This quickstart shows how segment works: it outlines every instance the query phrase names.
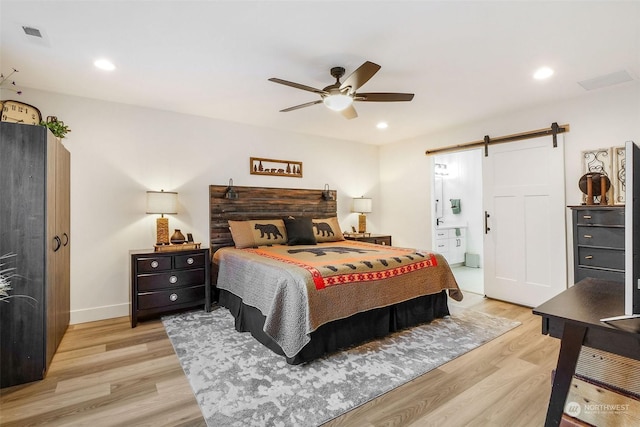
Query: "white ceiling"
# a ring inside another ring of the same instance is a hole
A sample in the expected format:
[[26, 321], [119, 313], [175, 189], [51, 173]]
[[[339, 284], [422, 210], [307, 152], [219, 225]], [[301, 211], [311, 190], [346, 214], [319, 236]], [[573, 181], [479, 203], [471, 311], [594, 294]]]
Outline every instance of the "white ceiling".
[[[6, 75], [13, 67], [19, 70], [14, 80], [25, 93], [31, 88], [148, 107], [321, 136], [379, 144], [405, 139], [531, 106], [588, 94], [577, 82], [624, 70], [637, 80], [640, 75], [640, 1], [550, 1], [258, 1], [58, 1], [0, 0], [0, 70]], [[383, 68], [360, 90], [367, 92], [415, 92], [413, 102], [391, 103], [355, 103], [359, 117], [350, 121], [320, 105], [285, 113], [278, 110], [317, 99], [316, 95], [267, 81], [274, 76], [321, 89], [335, 81], [328, 72], [332, 66], [345, 66], [347, 75], [367, 60], [380, 64]], [[532, 74], [541, 64], [555, 68], [555, 75], [546, 82], [533, 81]], [[94, 68], [92, 62], [101, 56], [111, 59], [118, 68], [110, 74]], [[25, 35], [21, 26], [37, 27], [44, 36], [43, 40]], [[382, 132], [374, 125], [384, 119], [390, 127]]]

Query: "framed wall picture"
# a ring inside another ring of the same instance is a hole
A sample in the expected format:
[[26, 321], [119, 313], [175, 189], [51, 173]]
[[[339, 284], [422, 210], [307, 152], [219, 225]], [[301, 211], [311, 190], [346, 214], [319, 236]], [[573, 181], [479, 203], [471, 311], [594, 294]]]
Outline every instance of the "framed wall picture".
[[303, 174], [302, 163], [301, 161], [284, 160], [280, 160], [264, 158], [250, 157], [250, 173], [258, 175], [269, 175], [276, 176], [295, 177], [302, 178]]
[[624, 145], [619, 147], [613, 147], [613, 172], [612, 183], [614, 190], [614, 204], [625, 204], [626, 200], [625, 201], [626, 163], [625, 149]]

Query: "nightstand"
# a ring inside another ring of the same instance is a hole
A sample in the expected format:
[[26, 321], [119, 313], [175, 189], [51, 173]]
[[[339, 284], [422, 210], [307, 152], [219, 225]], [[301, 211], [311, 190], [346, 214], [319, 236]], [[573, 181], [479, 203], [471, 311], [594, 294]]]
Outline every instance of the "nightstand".
[[156, 317], [162, 314], [196, 306], [203, 305], [206, 311], [210, 311], [210, 265], [209, 248], [204, 249], [164, 252], [156, 252], [151, 250], [131, 251], [131, 307], [130, 318], [132, 328], [136, 326], [139, 319]]
[[352, 234], [344, 234], [345, 239], [365, 242], [383, 245], [391, 246], [392, 242], [391, 235], [387, 235], [366, 233], [360, 233]]

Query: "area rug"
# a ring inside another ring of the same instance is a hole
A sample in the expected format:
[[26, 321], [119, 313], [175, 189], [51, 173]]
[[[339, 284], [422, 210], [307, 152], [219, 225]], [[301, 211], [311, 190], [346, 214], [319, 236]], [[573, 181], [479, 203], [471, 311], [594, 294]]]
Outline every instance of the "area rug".
[[187, 312], [163, 318], [164, 326], [190, 383], [208, 426], [316, 426], [328, 421], [393, 389], [491, 340], [517, 326], [520, 323], [470, 310], [457, 311], [451, 316], [395, 333], [385, 338], [327, 356], [306, 364], [292, 366], [258, 342], [248, 333], [240, 333], [235, 330], [233, 318], [226, 308], [217, 308], [210, 313], [202, 311]]

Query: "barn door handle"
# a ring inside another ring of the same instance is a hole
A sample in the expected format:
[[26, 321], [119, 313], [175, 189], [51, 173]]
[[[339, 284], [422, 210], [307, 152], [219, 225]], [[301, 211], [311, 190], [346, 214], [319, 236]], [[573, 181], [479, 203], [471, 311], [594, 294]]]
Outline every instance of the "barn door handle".
[[485, 213], [485, 217], [484, 221], [485, 225], [485, 234], [489, 234], [487, 233], [491, 230], [490, 229], [488, 226], [488, 219], [490, 216], [486, 210]]

